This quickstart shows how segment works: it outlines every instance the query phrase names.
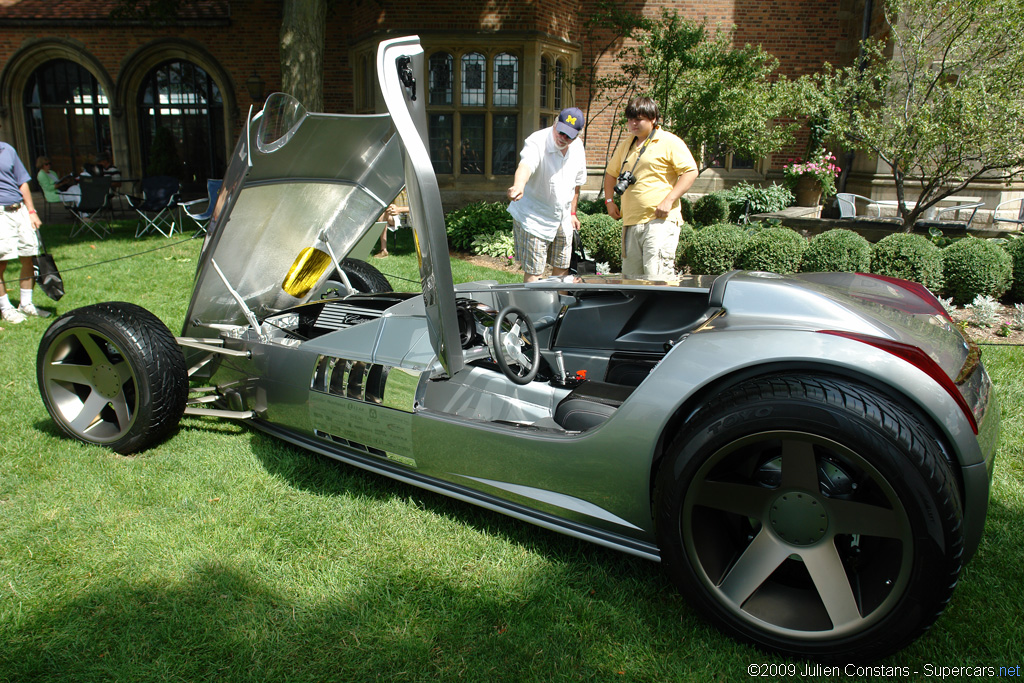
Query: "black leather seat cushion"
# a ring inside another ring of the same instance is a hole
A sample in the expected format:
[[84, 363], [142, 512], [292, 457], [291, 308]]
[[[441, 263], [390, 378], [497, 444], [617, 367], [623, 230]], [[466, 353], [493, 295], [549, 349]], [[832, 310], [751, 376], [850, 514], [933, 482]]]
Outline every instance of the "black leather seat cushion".
[[635, 387], [588, 380], [579, 385], [556, 406], [554, 420], [565, 429], [571, 431], [585, 431], [606, 421], [632, 392]]

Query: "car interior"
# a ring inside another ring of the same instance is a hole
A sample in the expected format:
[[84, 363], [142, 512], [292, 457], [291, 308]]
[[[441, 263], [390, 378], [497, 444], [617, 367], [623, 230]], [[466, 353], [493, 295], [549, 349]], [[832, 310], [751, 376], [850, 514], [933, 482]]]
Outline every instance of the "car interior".
[[[581, 283], [541, 282], [524, 285], [500, 285], [492, 282], [461, 284], [456, 291], [460, 343], [467, 366], [450, 376], [437, 366], [424, 386], [420, 409], [514, 426], [577, 432], [589, 430], [605, 422], [676, 343], [722, 312], [722, 298], [730, 273], [716, 278], [711, 287], [608, 287], [608, 283]], [[317, 339], [316, 347], [333, 349], [335, 358], [353, 358], [346, 350], [362, 346], [353, 342], [360, 326], [416, 316], [417, 294], [390, 292], [367, 293], [348, 292], [341, 286], [321, 290], [315, 299], [263, 320], [268, 342], [295, 345]], [[387, 390], [388, 365], [369, 362], [355, 384], [350, 374], [344, 382], [334, 382], [340, 394], [359, 383], [368, 396], [382, 402]], [[287, 285], [294, 288], [312, 287], [309, 276], [291, 275]], [[319, 380], [328, 394], [333, 392], [331, 380], [325, 376]], [[309, 254], [301, 262], [308, 266]]]

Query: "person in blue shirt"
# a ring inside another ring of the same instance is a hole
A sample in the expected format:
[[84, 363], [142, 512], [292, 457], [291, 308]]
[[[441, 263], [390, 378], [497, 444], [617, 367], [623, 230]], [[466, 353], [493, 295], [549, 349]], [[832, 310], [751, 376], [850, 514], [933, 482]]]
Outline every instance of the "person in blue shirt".
[[[38, 232], [41, 223], [33, 203], [29, 182], [31, 177], [12, 146], [0, 141], [0, 314], [4, 321], [15, 324], [23, 322], [28, 315], [43, 316], [32, 303], [32, 293], [35, 282], [32, 257], [38, 254], [39, 246]], [[21, 267], [19, 307], [15, 308], [9, 298], [4, 279], [8, 262], [16, 259], [20, 260]]]

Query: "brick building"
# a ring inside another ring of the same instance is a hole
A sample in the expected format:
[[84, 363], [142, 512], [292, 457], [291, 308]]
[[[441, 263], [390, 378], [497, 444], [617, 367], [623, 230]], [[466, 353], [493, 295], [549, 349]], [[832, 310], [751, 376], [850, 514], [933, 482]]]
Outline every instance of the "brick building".
[[[28, 166], [41, 153], [50, 156], [58, 173], [77, 170], [99, 152], [110, 151], [126, 176], [141, 177], [154, 156], [153, 144], [159, 128], [171, 131], [187, 190], [200, 191], [207, 177], [221, 177], [247, 111], [280, 86], [279, 36], [282, 3], [272, 0], [207, 0], [183, 4], [177, 18], [163, 25], [111, 17], [118, 0], [0, 0], [0, 136], [15, 145]], [[373, 73], [375, 45], [384, 37], [418, 33], [427, 52], [427, 73], [419, 75], [429, 98], [431, 152], [447, 205], [479, 198], [498, 198], [509, 183], [523, 138], [550, 122], [560, 108], [576, 104], [586, 111], [590, 93], [570, 85], [565, 76], [581, 65], [605, 74], [617, 68], [613, 55], [620, 46], [607, 35], [588, 33], [587, 20], [598, 0], [460, 3], [449, 0], [353, 0], [333, 5], [327, 21], [323, 72], [325, 110], [343, 113], [372, 112], [378, 105]], [[704, 0], [638, 2], [637, 10], [654, 16], [667, 6], [690, 18], [737, 25], [737, 43], [761, 44], [781, 61], [782, 71], [794, 77], [817, 70], [825, 60], [845, 65], [854, 55], [871, 3], [864, 0]], [[726, 160], [702, 174], [695, 191], [707, 191], [744, 179], [757, 182], [771, 173], [772, 160]], [[613, 111], [593, 116], [586, 131], [591, 188], [597, 188], [615, 131]], [[778, 157], [799, 156], [800, 146]]]

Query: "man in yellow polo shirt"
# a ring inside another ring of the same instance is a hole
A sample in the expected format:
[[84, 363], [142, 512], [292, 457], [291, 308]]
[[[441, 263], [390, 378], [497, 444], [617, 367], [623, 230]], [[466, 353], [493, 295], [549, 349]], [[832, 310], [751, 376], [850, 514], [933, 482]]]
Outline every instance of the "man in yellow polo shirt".
[[[604, 180], [605, 203], [609, 216], [623, 219], [622, 272], [624, 277], [633, 279], [666, 280], [675, 278], [674, 260], [681, 220], [679, 199], [692, 185], [698, 175], [696, 163], [685, 143], [679, 137], [659, 127], [659, 108], [652, 98], [642, 96], [632, 100], [626, 108], [627, 136], [621, 141], [607, 164]], [[622, 214], [612, 199], [617, 183], [621, 192]]]

